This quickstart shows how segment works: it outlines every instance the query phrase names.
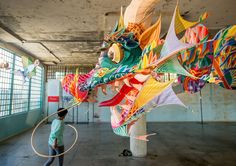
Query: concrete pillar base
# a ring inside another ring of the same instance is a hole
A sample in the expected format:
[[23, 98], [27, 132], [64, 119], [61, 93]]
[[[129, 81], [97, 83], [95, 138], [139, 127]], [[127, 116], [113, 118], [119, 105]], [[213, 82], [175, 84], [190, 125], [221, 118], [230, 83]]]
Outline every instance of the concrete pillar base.
[[140, 140], [134, 138], [137, 136], [146, 135], [146, 116], [144, 115], [133, 125], [132, 125], [130, 133], [130, 149], [134, 157], [145, 157], [147, 154], [147, 143], [148, 142]]

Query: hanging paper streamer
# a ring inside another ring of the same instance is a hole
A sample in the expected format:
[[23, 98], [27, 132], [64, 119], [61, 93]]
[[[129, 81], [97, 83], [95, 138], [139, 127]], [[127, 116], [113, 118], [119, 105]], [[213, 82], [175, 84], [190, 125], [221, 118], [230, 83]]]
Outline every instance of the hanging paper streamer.
[[22, 76], [23, 82], [24, 83], [30, 79], [34, 76], [36, 75], [36, 70], [37, 66], [41, 65], [40, 64], [40, 61], [38, 59], [34, 60], [33, 59], [33, 58], [23, 56], [21, 57], [23, 66], [23, 70], [21, 69], [16, 70], [15, 73], [17, 75]]

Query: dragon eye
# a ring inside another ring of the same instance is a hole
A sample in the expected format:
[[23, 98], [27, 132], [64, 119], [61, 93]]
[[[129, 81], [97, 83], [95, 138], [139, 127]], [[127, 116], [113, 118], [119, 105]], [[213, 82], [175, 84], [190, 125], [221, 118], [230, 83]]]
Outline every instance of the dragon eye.
[[123, 50], [122, 50], [120, 45], [115, 43], [109, 48], [107, 55], [108, 53], [108, 57], [115, 63], [119, 63], [123, 58]]

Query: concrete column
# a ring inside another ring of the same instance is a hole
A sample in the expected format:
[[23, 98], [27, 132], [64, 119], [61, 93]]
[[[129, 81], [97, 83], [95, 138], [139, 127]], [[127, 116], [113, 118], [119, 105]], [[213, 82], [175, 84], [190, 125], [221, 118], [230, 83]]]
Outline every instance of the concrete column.
[[146, 116], [144, 115], [133, 125], [132, 125], [130, 133], [130, 149], [134, 157], [145, 157], [147, 154], [147, 142], [145, 141], [139, 140], [134, 138], [134, 137], [144, 135], [146, 135]]

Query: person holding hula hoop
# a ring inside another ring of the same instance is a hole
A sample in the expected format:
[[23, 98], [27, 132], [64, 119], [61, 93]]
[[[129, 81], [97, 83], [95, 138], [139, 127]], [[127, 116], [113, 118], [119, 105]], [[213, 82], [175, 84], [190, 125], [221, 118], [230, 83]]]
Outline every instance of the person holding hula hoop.
[[[60, 154], [64, 152], [64, 147], [63, 136], [65, 123], [64, 125], [64, 119], [66, 116], [68, 112], [68, 110], [63, 108], [60, 108], [57, 110], [58, 118], [53, 120], [51, 126], [51, 130], [48, 142], [49, 150], [49, 156], [59, 155]], [[55, 158], [56, 157], [49, 157], [44, 166], [50, 166], [53, 162]], [[59, 158], [59, 166], [63, 166], [64, 155], [60, 155], [58, 158]]]

